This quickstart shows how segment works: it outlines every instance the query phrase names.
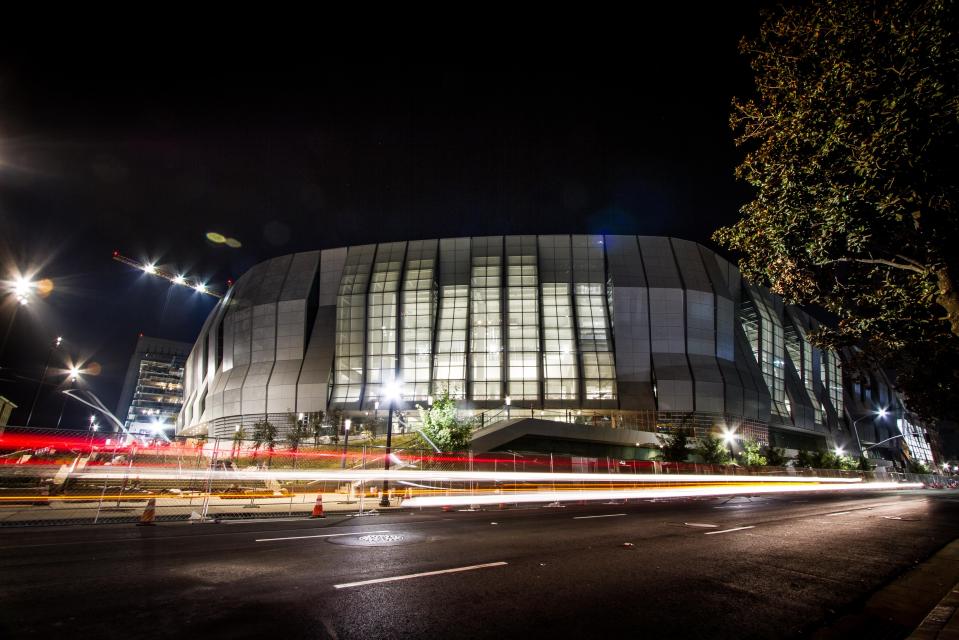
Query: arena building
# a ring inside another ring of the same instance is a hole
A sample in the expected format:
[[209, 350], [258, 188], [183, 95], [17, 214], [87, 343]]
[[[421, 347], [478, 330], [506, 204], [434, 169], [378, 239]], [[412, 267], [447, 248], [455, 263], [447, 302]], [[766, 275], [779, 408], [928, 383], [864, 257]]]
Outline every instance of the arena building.
[[851, 454], [890, 437], [892, 441], [869, 451], [900, 462], [903, 455], [933, 462], [924, 430], [913, 423], [883, 372], [844, 382], [842, 359], [838, 353], [817, 349], [806, 339], [818, 321], [765, 290], [745, 283], [734, 265], [703, 246], [677, 238], [609, 235], [545, 235], [438, 239], [364, 245], [285, 255], [257, 264], [238, 280], [208, 317], [186, 362], [184, 406], [177, 420], [177, 434], [229, 437], [241, 426], [267, 418], [283, 429], [303, 415], [350, 417], [355, 430], [381, 425], [391, 401], [401, 414], [398, 429], [416, 428], [416, 407], [447, 391], [482, 425], [473, 436], [474, 449], [558, 451], [625, 458], [647, 457], [657, 433], [688, 427], [699, 435], [720, 430], [788, 449], [842, 448]]

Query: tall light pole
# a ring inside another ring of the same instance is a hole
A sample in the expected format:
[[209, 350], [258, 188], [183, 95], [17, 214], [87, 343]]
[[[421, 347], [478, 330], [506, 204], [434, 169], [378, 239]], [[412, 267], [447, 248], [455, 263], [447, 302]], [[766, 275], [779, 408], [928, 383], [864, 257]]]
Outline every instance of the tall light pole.
[[883, 419], [888, 415], [887, 409], [883, 407], [874, 412], [869, 413], [854, 420], [852, 423], [853, 430], [856, 437], [858, 448], [860, 452], [860, 457], [864, 457], [864, 452], [858, 432], [857, 423], [869, 417]]
[[[383, 388], [388, 401], [387, 439], [386, 444], [386, 451], [384, 461], [384, 470], [388, 472], [390, 468], [392, 425], [395, 401], [400, 397], [402, 383], [396, 380], [394, 380]], [[390, 506], [390, 502], [388, 493], [389, 487], [389, 483], [388, 478], [384, 477], [380, 504], [381, 508]]]
[[[46, 377], [53, 351], [61, 346], [63, 338], [59, 335], [49, 348], [40, 380], [38, 384], [36, 393], [29, 412], [26, 426], [29, 427], [31, 422], [33, 413], [40, 395], [40, 393]], [[76, 380], [75, 374], [71, 379]]]

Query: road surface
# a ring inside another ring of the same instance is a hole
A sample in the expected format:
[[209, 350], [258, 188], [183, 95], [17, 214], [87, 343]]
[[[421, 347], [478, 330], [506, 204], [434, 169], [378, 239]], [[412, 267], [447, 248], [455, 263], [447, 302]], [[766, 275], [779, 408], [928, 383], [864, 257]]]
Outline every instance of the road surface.
[[0, 529], [0, 637], [142, 638], [149, 637], [318, 638], [700, 637], [759, 638], [804, 637], [859, 605], [868, 595], [959, 536], [959, 492], [912, 491], [830, 496], [787, 495], [780, 498], [647, 502], [469, 512], [428, 510], [373, 516], [209, 524], [165, 523], [152, 527], [122, 525]]

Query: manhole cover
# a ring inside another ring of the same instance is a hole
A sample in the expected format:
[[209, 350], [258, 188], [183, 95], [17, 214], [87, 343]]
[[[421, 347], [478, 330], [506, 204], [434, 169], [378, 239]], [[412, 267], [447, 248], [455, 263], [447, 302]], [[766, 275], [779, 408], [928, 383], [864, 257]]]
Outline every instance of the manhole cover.
[[358, 539], [363, 542], [370, 544], [395, 543], [403, 540], [404, 536], [396, 534], [372, 534], [370, 535], [360, 536]]
[[328, 543], [349, 546], [376, 547], [382, 547], [413, 544], [422, 542], [426, 539], [421, 534], [399, 533], [366, 533], [368, 534], [346, 535], [327, 538]]

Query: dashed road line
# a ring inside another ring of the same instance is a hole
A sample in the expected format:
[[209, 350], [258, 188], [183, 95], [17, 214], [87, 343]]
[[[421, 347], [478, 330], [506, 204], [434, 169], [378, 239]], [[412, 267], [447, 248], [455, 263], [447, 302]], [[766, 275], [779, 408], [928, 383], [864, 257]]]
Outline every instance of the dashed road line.
[[616, 517], [625, 516], [628, 514], [622, 513], [616, 514], [605, 514], [601, 515], [581, 516], [574, 517], [571, 519], [590, 519], [597, 518]]
[[333, 585], [335, 589], [341, 589], [367, 585], [438, 575], [461, 572], [507, 565], [508, 563], [503, 560], [498, 562], [487, 563], [441, 570], [396, 576]]
[[755, 528], [755, 526], [746, 526], [742, 527], [739, 527], [725, 530], [705, 532], [704, 535], [712, 535], [738, 531], [750, 529]]

